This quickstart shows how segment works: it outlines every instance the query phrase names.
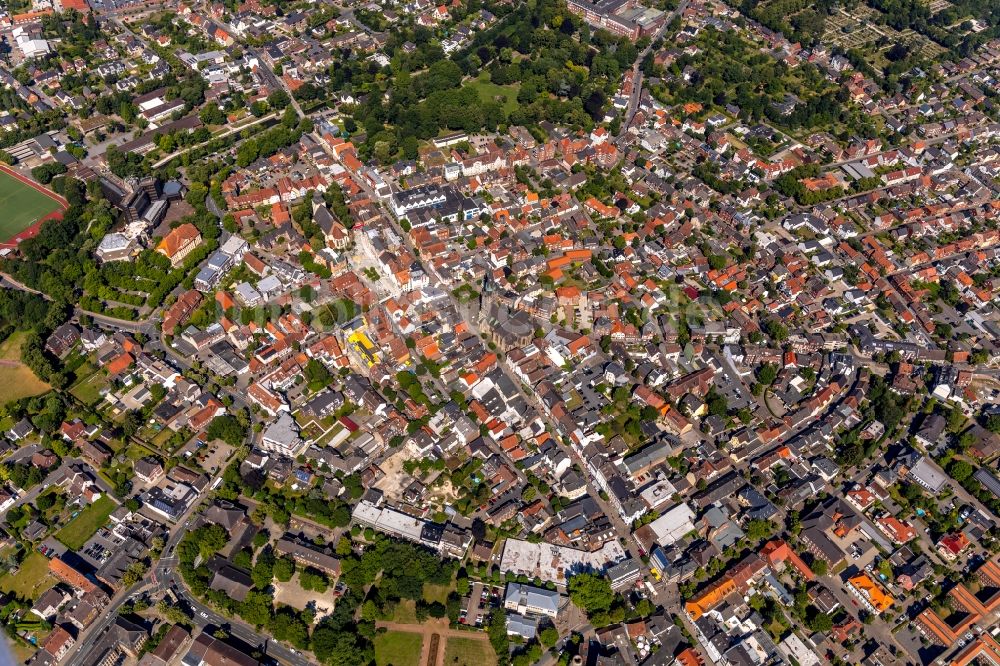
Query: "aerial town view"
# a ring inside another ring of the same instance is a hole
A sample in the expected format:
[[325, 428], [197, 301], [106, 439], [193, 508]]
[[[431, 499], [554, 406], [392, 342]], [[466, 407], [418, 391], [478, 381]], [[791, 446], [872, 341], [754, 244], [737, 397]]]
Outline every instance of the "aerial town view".
[[363, 0], [0, 0], [0, 626], [0, 666], [1000, 666], [1000, 0]]

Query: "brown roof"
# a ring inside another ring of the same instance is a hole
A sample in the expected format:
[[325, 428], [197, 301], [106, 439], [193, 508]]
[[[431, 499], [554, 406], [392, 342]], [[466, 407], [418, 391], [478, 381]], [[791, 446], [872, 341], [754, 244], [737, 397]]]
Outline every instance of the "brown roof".
[[225, 564], [217, 570], [209, 585], [210, 589], [222, 591], [237, 601], [244, 601], [253, 584], [252, 580], [247, 573], [228, 564]]
[[138, 138], [121, 144], [117, 149], [122, 153], [135, 151], [147, 147], [159, 136], [166, 133], [187, 130], [194, 130], [202, 125], [200, 118], [196, 115], [191, 115], [178, 120], [158, 127], [142, 135]]
[[54, 655], [58, 654], [65, 644], [72, 641], [72, 636], [66, 630], [57, 625], [43, 643], [43, 648], [51, 654]]
[[54, 557], [49, 562], [49, 570], [59, 579], [73, 587], [89, 592], [96, 589], [96, 585], [74, 568], [66, 563], [58, 557]]
[[197, 242], [200, 238], [200, 234], [196, 226], [190, 223], [184, 223], [173, 229], [165, 236], [157, 246], [156, 250], [170, 259], [182, 249], [192, 242]]
[[119, 374], [132, 365], [133, 359], [131, 355], [127, 353], [123, 353], [105, 365], [109, 374], [113, 376]]
[[161, 640], [159, 644], [151, 653], [167, 662], [170, 662], [172, 658], [177, 652], [189, 635], [185, 629], [177, 625], [172, 625]]

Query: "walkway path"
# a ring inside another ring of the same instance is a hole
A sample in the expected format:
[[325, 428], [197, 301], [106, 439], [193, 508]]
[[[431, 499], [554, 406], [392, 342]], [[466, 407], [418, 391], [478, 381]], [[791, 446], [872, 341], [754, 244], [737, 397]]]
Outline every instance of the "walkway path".
[[213, 135], [206, 141], [179, 149], [162, 158], [153, 164], [153, 168], [159, 168], [186, 153], [196, 149], [201, 148], [217, 140], [225, 138], [233, 134], [256, 125], [274, 120], [278, 118], [278, 113], [272, 112], [245, 124], [231, 126], [219, 133]]
[[[85, 315], [90, 317], [97, 323], [135, 333], [143, 333], [153, 337], [157, 332], [156, 322], [158, 318], [155, 314], [143, 319], [135, 320], [126, 320], [99, 313], [88, 311], [78, 307], [74, 307], [74, 314], [78, 316]], [[11, 288], [41, 296], [47, 300], [53, 300], [45, 293], [29, 287], [19, 282], [8, 274], [0, 272], [0, 287]]]
[[430, 619], [422, 624], [410, 624], [394, 622], [380, 621], [376, 622], [376, 627], [390, 630], [418, 634], [422, 636], [421, 653], [419, 664], [423, 666], [443, 666], [446, 644], [446, 640], [437, 642], [433, 663], [431, 663], [431, 649], [434, 635], [444, 639], [459, 638], [483, 641], [492, 651], [492, 646], [488, 646], [488, 638], [484, 632], [454, 629], [450, 628], [448, 619]]

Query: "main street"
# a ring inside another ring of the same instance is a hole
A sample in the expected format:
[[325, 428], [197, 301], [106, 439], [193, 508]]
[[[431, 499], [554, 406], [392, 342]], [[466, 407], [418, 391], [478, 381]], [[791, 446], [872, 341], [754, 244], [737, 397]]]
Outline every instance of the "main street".
[[[62, 473], [67, 472], [72, 465], [81, 465], [89, 469], [88, 463], [76, 458], [64, 458], [58, 468], [46, 474], [46, 479], [18, 497], [14, 504], [0, 513], [0, 520], [3, 520], [11, 509], [31, 503], [51, 486], [51, 482], [46, 480], [55, 477]], [[40, 449], [40, 445], [32, 444], [18, 451], [6, 460], [10, 462], [30, 458], [32, 454]], [[97, 486], [106, 494], [111, 492], [111, 487], [103, 477], [98, 474], [93, 474]]]
[[[77, 666], [83, 663], [89, 652], [114, 622], [122, 605], [140, 593], [162, 588], [162, 580], [179, 580], [175, 570], [178, 563], [173, 551], [184, 535], [191, 517], [206, 498], [226, 468], [226, 464], [222, 464], [189, 509], [170, 530], [163, 552], [167, 557], [154, 562], [142, 580], [114, 594], [102, 617], [80, 634], [75, 647], [65, 662], [66, 666]], [[293, 666], [305, 666], [310, 663], [296, 651], [256, 632], [253, 628], [239, 620], [223, 618], [196, 600], [176, 582], [170, 589], [190, 605], [195, 614], [195, 623], [204, 626], [214, 625], [228, 628], [230, 634], [273, 657]], [[158, 331], [155, 317], [133, 322], [76, 309], [75, 316], [90, 316], [98, 324], [132, 333], [144, 333], [149, 339], [152, 350], [160, 349], [183, 369], [191, 369], [191, 363], [185, 356], [167, 344]], [[24, 285], [5, 274], [0, 274], [0, 286], [46, 296]], [[227, 387], [220, 387], [220, 392], [229, 397], [236, 406], [252, 411], [242, 394]], [[25, 494], [21, 502], [30, 501], [37, 493]], [[253, 429], [248, 433], [248, 444], [252, 443]]]
[[666, 34], [674, 20], [685, 12], [690, 0], [682, 0], [675, 9], [668, 14], [663, 25], [652, 38], [649, 43], [638, 56], [632, 67], [632, 78], [633, 84], [628, 106], [624, 115], [617, 138], [623, 135], [631, 124], [636, 113], [641, 98], [643, 74], [641, 69], [643, 62], [652, 50], [655, 43]]
[[[604, 515], [608, 516], [619, 540], [630, 550], [638, 549], [638, 543], [633, 540], [631, 527], [625, 523], [609, 502], [603, 499], [590, 474], [586, 463], [573, 447], [569, 447], [572, 457], [582, 470], [587, 481], [588, 494], [598, 505]], [[686, 628], [692, 635], [696, 635], [696, 628], [681, 609], [682, 603], [676, 584], [658, 583], [653, 586], [652, 600], [659, 605], [671, 610], [679, 617]], [[449, 290], [449, 298], [469, 327], [470, 332], [481, 335], [478, 323], [478, 309], [471, 304], [459, 301]], [[545, 419], [547, 412], [544, 406], [535, 394], [527, 390], [502, 362], [498, 367], [514, 384], [528, 403]], [[887, 627], [880, 625], [870, 630], [871, 635], [878, 637], [885, 645], [899, 645]], [[394, 228], [406, 247], [414, 256], [418, 256], [409, 238], [392, 216], [388, 216]], [[831, 581], [830, 587], [834, 589], [842, 604], [851, 605], [850, 596], [842, 590], [838, 580], [836, 584]], [[812, 420], [793, 429], [782, 441], [788, 441], [813, 425]], [[647, 564], [637, 557], [644, 579], [651, 582], [655, 580]], [[823, 411], [827, 413], [839, 406], [839, 400]], [[369, 190], [368, 194], [377, 201], [375, 193], [368, 188], [365, 182], [361, 186]], [[745, 465], [738, 465], [736, 470], [744, 474]], [[523, 475], [518, 469], [518, 476], [523, 481]], [[846, 395], [846, 389], [838, 397]]]
[[[239, 620], [222, 617], [195, 599], [183, 588], [176, 568], [179, 563], [173, 552], [183, 537], [192, 517], [211, 492], [217, 479], [221, 478], [226, 466], [222, 464], [185, 514], [171, 528], [162, 552], [163, 557], [153, 562], [143, 579], [133, 585], [118, 591], [112, 598], [100, 619], [81, 633], [74, 649], [66, 662], [66, 666], [77, 666], [82, 663], [92, 647], [98, 642], [115, 620], [122, 605], [142, 592], [164, 590], [164, 581], [174, 581], [170, 588], [175, 595], [185, 600], [195, 614], [194, 622], [202, 627], [212, 625], [226, 628], [230, 634], [273, 657], [293, 666], [305, 666], [310, 663], [296, 651], [260, 634], [253, 628]], [[110, 327], [133, 331], [139, 330], [151, 332], [153, 344], [161, 343], [164, 350], [182, 367], [189, 368], [190, 364], [181, 354], [167, 345], [157, 334], [153, 322], [136, 323], [104, 318], [100, 322]], [[234, 404], [247, 406], [241, 394], [222, 387], [221, 391], [233, 399]], [[27, 493], [21, 501], [28, 501], [38, 493]], [[248, 435], [248, 445], [252, 442], [253, 434], [252, 429]], [[13, 283], [14, 288], [23, 288], [17, 283]]]
[[[135, 595], [152, 587], [155, 583], [157, 562], [154, 561], [150, 569], [140, 581], [129, 587], [118, 591], [104, 610], [104, 615], [91, 626], [81, 632], [76, 646], [65, 666], [75, 666], [83, 662], [90, 650], [115, 620], [121, 606]], [[198, 506], [211, 490], [212, 483], [209, 483], [189, 509], [170, 530], [162, 553], [170, 553], [182, 539], [191, 516], [196, 512]], [[221, 470], [212, 481], [221, 474]]]
[[[222, 630], [253, 648], [259, 650], [267, 656], [293, 666], [307, 666], [312, 663], [299, 652], [261, 634], [254, 628], [239, 619], [226, 617], [218, 613], [194, 597], [180, 583], [176, 583], [168, 589], [179, 599], [189, 606], [194, 615], [193, 621], [204, 631], [213, 627]], [[179, 575], [174, 580], [179, 580]]]
[[[250, 48], [247, 52], [257, 58], [258, 64], [259, 74], [267, 81], [268, 87], [274, 90], [284, 90], [288, 96], [291, 105], [300, 119], [306, 117], [295, 97], [282, 78], [278, 77], [274, 72], [267, 64], [258, 50]], [[232, 27], [227, 25], [226, 28], [233, 31]]]
[[[163, 335], [156, 334], [149, 341], [148, 346], [150, 350], [162, 352], [168, 359], [172, 363], [184, 371], [196, 371], [191, 357], [187, 356], [168, 343]], [[253, 410], [242, 390], [236, 387], [229, 387], [218, 384], [218, 392], [232, 401], [232, 405], [240, 409], [245, 409], [250, 413], [252, 422], [257, 422]]]
[[[623, 521], [616, 510], [607, 501], [602, 498], [592, 479], [585, 462], [573, 448], [569, 447], [571, 454], [582, 470], [587, 482], [587, 491], [610, 521], [620, 542], [630, 551], [638, 548], [638, 543], [632, 539], [630, 526]], [[518, 378], [513, 376], [505, 364], [499, 363], [498, 368], [513, 384], [528, 404], [547, 420], [547, 411], [534, 393], [527, 391]], [[481, 335], [476, 314], [469, 304], [462, 302], [449, 290], [445, 290], [452, 304], [461, 315], [472, 333]], [[387, 215], [397, 235], [401, 238], [408, 251], [416, 257], [420, 257], [409, 238], [392, 215]], [[653, 585], [652, 600], [659, 605], [676, 610], [679, 606], [667, 606], [668, 594], [665, 586]], [[642, 571], [643, 578], [647, 581], [655, 581], [648, 564], [637, 557], [633, 557]], [[688, 631], [694, 633], [694, 627], [683, 612], [677, 612]], [[514, 470], [520, 482], [525, 484], [526, 478], [523, 472], [515, 465], [508, 466]], [[374, 200], [378, 200], [376, 194], [360, 179], [362, 186]], [[503, 458], [508, 456], [496, 445], [491, 443], [491, 448]], [[551, 423], [547, 424], [556, 431], [555, 425]]]
[[[162, 552], [162, 557], [155, 561], [141, 581], [115, 594], [110, 603], [104, 610], [104, 615], [93, 625], [82, 633], [77, 645], [65, 666], [76, 666], [82, 663], [86, 655], [115, 620], [121, 606], [130, 599], [143, 592], [162, 593], [169, 589], [174, 596], [182, 600], [191, 608], [194, 623], [202, 628], [214, 626], [223, 630], [247, 644], [271, 657], [293, 666], [306, 666], [311, 663], [297, 651], [269, 638], [241, 620], [224, 617], [197, 599], [184, 587], [178, 568], [179, 561], [174, 552], [190, 525], [191, 520], [226, 468], [222, 465], [186, 513], [180, 517], [170, 531]], [[248, 438], [248, 444], [253, 438], [252, 431]]]
[[[470, 312], [468, 304], [463, 302], [449, 291], [445, 290], [451, 303], [469, 327], [470, 332], [478, 336], [481, 332], [475, 317], [469, 316]], [[419, 257], [419, 252], [413, 245], [409, 236], [398, 223], [393, 216], [387, 215], [395, 232], [403, 241], [404, 246], [412, 256]], [[507, 457], [498, 444], [491, 438], [485, 441], [488, 448], [503, 458]], [[375, 192], [364, 179], [358, 179], [359, 184], [374, 201], [380, 200]], [[523, 471], [515, 465], [510, 466], [521, 485], [527, 483], [527, 477]], [[440, 379], [434, 378], [435, 385], [443, 397], [448, 395], [448, 389]], [[515, 385], [520, 387], [520, 381], [511, 376], [508, 370], [500, 364], [500, 369]], [[418, 259], [423, 269], [440, 280], [439, 276], [432, 270], [428, 270], [428, 266]], [[525, 396], [528, 401], [532, 402], [531, 396]]]

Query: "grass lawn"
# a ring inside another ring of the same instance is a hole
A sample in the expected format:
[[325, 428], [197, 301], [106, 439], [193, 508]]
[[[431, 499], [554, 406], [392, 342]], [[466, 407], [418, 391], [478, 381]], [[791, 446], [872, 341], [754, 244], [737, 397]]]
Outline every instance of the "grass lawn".
[[443, 604], [446, 603], [449, 592], [453, 589], [453, 585], [435, 585], [425, 583], [423, 589], [423, 598], [427, 603], [431, 603], [437, 601]]
[[13, 655], [16, 663], [23, 663], [35, 653], [38, 649], [33, 647], [21, 640], [17, 640], [7, 637], [6, 640], [11, 652]]
[[339, 424], [335, 427], [331, 427], [321, 436], [317, 439], [315, 441], [316, 446], [321, 447], [328, 445], [331, 442], [346, 428]]
[[299, 410], [292, 414], [292, 415], [296, 422], [300, 427], [304, 427], [308, 425], [313, 422], [313, 418], [302, 411]]
[[19, 597], [35, 600], [56, 583], [56, 579], [48, 571], [48, 559], [36, 550], [32, 550], [22, 563], [16, 573], [9, 573], [0, 578], [0, 591], [11, 593]]
[[4, 215], [0, 217], [0, 240], [6, 241], [30, 226], [43, 217], [60, 208], [59, 203], [6, 173], [0, 172], [0, 210], [4, 210]]
[[118, 507], [115, 501], [105, 494], [98, 500], [84, 509], [55, 535], [56, 539], [72, 550], [76, 550], [82, 547], [98, 529], [106, 523], [110, 514]]
[[497, 663], [496, 655], [491, 646], [487, 641], [465, 638], [449, 637], [446, 644], [443, 663], [446, 666], [493, 666]]
[[[6, 362], [0, 366], [0, 404], [5, 404], [10, 401], [41, 394], [49, 390], [49, 385], [41, 380], [27, 367], [20, 363], [20, 352], [26, 333], [16, 332], [0, 345], [0, 361]], [[0, 216], [0, 229], [3, 228], [2, 216]]]
[[150, 440], [154, 446], [162, 448], [166, 446], [169, 441], [174, 434], [174, 431], [168, 428], [164, 428]]
[[482, 72], [478, 78], [465, 84], [476, 89], [480, 97], [483, 102], [490, 102], [499, 97], [503, 98], [502, 106], [505, 114], [508, 115], [514, 111], [518, 106], [517, 97], [519, 90], [519, 84], [505, 85], [500, 85], [492, 83], [488, 72]]
[[70, 391], [75, 397], [87, 406], [92, 406], [101, 400], [100, 390], [107, 384], [107, 378], [100, 372], [95, 372], [83, 378], [72, 387]]
[[415, 608], [415, 601], [403, 599], [399, 601], [395, 608], [392, 620], [397, 623], [404, 624], [417, 624]]
[[155, 452], [141, 445], [134, 443], [129, 443], [125, 451], [125, 455], [129, 460], [134, 461], [153, 455], [155, 455]]
[[383, 633], [377, 633], [374, 642], [376, 666], [420, 666], [420, 658], [422, 643], [422, 638], [420, 634], [395, 631], [390, 631]]

